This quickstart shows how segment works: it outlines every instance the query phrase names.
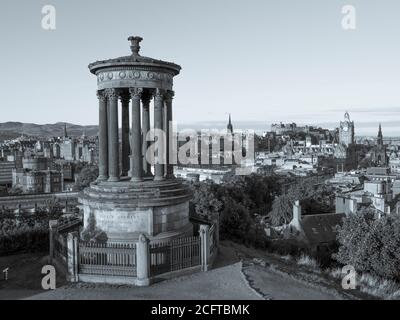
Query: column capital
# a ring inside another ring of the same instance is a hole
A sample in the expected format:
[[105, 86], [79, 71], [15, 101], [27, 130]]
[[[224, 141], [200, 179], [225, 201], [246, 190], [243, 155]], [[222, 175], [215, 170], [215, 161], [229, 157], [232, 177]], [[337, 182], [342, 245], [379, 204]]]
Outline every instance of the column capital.
[[143, 91], [143, 89], [141, 88], [129, 88], [129, 92], [132, 99], [140, 99], [142, 95]]
[[96, 93], [97, 97], [101, 102], [105, 102], [107, 97], [106, 96], [105, 91], [103, 90], [97, 90]]
[[155, 100], [164, 100], [164, 96], [165, 92], [164, 90], [160, 89], [157, 88], [154, 94]]
[[145, 105], [149, 105], [151, 100], [153, 96], [153, 94], [149, 91], [144, 91], [141, 97], [142, 99], [142, 103]]
[[119, 98], [122, 104], [129, 104], [130, 98], [130, 94], [126, 91], [121, 91], [119, 94]]
[[113, 88], [109, 88], [104, 90], [105, 94], [108, 99], [117, 99], [118, 97], [118, 93], [117, 89]]
[[165, 92], [164, 98], [166, 102], [171, 102], [174, 97], [175, 93], [174, 91], [169, 90]]

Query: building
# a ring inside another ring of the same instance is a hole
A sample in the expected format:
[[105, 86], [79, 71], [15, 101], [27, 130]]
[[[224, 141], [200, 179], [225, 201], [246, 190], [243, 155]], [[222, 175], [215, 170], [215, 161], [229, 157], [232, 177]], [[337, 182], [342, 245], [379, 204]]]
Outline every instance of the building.
[[271, 132], [275, 133], [277, 135], [282, 135], [288, 133], [292, 133], [296, 132], [297, 128], [297, 127], [296, 123], [291, 123], [285, 124], [281, 122], [282, 123], [276, 124], [272, 124], [271, 127]]
[[389, 167], [368, 167], [365, 176], [368, 180], [375, 181], [388, 181], [392, 183], [400, 176], [398, 175], [400, 174], [391, 172]]
[[339, 172], [335, 173], [334, 177], [333, 177], [326, 182], [336, 187], [336, 189], [343, 191], [348, 190], [346, 191], [350, 191], [355, 188], [360, 187], [363, 185], [365, 179], [365, 175], [362, 173], [358, 171], [352, 171], [348, 172]]
[[68, 138], [64, 138], [62, 142], [60, 144], [60, 157], [65, 160], [69, 161], [73, 161], [76, 159], [75, 154], [76, 151], [75, 147], [75, 143], [74, 139], [67, 137]]
[[392, 189], [393, 197], [395, 197], [400, 194], [400, 180], [396, 180], [393, 182]]
[[180, 177], [189, 181], [193, 181], [197, 180], [200, 181], [211, 180], [215, 183], [219, 184], [223, 181], [224, 177], [231, 173], [231, 168], [218, 168], [184, 167], [178, 166], [174, 168], [174, 174], [178, 177]]
[[340, 121], [339, 134], [339, 143], [348, 147], [353, 144], [354, 144], [354, 122], [350, 120], [350, 117], [348, 112], [346, 112], [344, 116], [344, 121]]
[[392, 158], [394, 159], [390, 159], [389, 162], [390, 171], [393, 173], [400, 173], [400, 159], [398, 158]]
[[15, 170], [16, 165], [15, 161], [8, 161], [0, 160], [0, 186], [8, 187], [12, 186], [12, 174], [14, 168]]
[[293, 217], [289, 224], [284, 229], [283, 234], [286, 239], [296, 239], [299, 243], [303, 243], [303, 246], [308, 249], [311, 255], [317, 257], [322, 262], [330, 260], [332, 254], [335, 250], [337, 246], [337, 227], [341, 225], [345, 216], [343, 213], [330, 213], [322, 214], [302, 215], [301, 205], [297, 200], [293, 206]]
[[340, 122], [338, 137], [339, 141], [336, 145], [334, 149], [334, 157], [336, 160], [336, 165], [343, 165], [347, 171], [357, 167], [358, 161], [354, 136], [354, 122], [350, 120], [349, 112], [346, 112], [344, 116], [344, 121]]
[[387, 149], [383, 142], [383, 136], [382, 131], [381, 124], [379, 124], [378, 136], [377, 137], [377, 142], [371, 153], [371, 159], [375, 166], [387, 166], [389, 163], [389, 159], [387, 153]]
[[363, 187], [358, 189], [347, 192], [341, 192], [336, 195], [336, 213], [343, 213], [347, 215], [356, 213], [362, 206], [368, 206], [375, 209], [377, 213], [381, 215], [391, 211], [390, 205], [393, 199], [392, 185], [390, 181], [384, 180], [371, 180], [369, 181], [365, 181]]
[[55, 170], [51, 170], [49, 164], [49, 159], [42, 157], [37, 157], [35, 158], [31, 158], [23, 159], [23, 168], [15, 168], [12, 172], [12, 186], [15, 188], [20, 188], [23, 193], [57, 193], [63, 191], [63, 177], [62, 172]]

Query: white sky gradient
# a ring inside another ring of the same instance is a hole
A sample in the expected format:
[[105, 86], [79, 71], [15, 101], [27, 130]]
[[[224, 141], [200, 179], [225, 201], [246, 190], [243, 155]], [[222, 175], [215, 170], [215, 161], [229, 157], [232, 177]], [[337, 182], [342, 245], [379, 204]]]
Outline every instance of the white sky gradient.
[[[143, 37], [141, 54], [177, 63], [183, 67], [181, 74], [175, 79], [174, 119], [180, 122], [207, 121], [226, 121], [230, 111], [233, 121], [263, 121], [267, 124], [276, 121], [307, 123], [338, 123], [347, 109], [356, 124], [356, 134], [362, 134], [364, 129], [357, 130], [357, 123], [369, 123], [376, 129], [379, 122], [388, 123], [387, 134], [400, 135], [400, 129], [396, 125], [400, 120], [400, 1], [396, 0], [246, 0], [169, 0], [116, 0], [112, 1], [96, 0], [2, 0], [0, 4], [1, 78], [0, 122], [13, 121], [44, 123], [63, 121], [79, 124], [98, 124], [96, 80], [87, 67], [90, 62], [130, 54], [128, 35], [139, 35]], [[57, 11], [57, 28], [54, 32], [41, 29], [42, 5], [53, 4]], [[357, 11], [357, 30], [344, 31], [341, 25], [343, 5], [353, 4]]]

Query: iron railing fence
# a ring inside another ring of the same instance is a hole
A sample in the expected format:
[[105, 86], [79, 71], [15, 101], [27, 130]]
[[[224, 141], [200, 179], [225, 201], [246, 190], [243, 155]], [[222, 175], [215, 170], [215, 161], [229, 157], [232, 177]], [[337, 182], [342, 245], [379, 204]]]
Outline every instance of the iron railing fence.
[[125, 276], [129, 276], [136, 277], [136, 247], [134, 243], [130, 244], [100, 243], [90, 242], [80, 242], [78, 251], [79, 259], [79, 273], [83, 274], [96, 275]]
[[201, 261], [201, 242], [200, 237], [186, 237], [184, 238], [178, 238], [171, 241], [150, 243], [150, 272], [151, 276], [185, 269], [200, 265]]

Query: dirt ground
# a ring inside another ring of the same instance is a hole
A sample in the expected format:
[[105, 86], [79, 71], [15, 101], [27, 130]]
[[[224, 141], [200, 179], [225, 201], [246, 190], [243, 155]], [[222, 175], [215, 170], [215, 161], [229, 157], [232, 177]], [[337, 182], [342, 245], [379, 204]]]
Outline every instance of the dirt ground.
[[[0, 299], [21, 299], [44, 292], [41, 286], [42, 276], [41, 271], [43, 266], [48, 264], [46, 258], [45, 260], [46, 253], [26, 253], [0, 257]], [[66, 284], [65, 278], [59, 275], [56, 280], [57, 285], [60, 286]], [[8, 280], [4, 280], [4, 274], [2, 271], [6, 269], [8, 267]]]

